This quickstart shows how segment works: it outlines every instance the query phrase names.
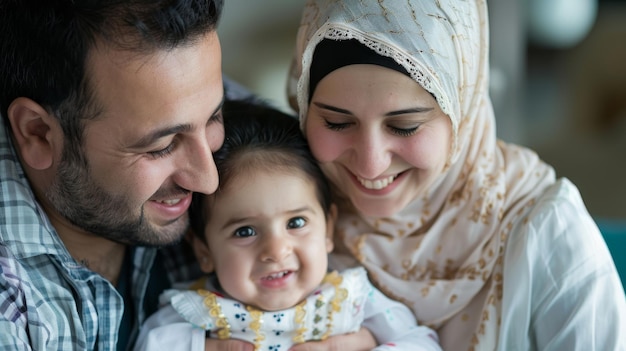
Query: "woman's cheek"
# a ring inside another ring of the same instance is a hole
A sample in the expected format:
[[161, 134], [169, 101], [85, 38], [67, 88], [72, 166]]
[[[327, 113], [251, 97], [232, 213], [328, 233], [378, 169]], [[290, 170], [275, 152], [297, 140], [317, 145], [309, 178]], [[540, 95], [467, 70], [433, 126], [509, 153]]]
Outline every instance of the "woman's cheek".
[[339, 133], [335, 133], [328, 130], [322, 130], [319, 128], [311, 128], [307, 134], [307, 138], [312, 152], [315, 158], [320, 162], [332, 162], [342, 153], [342, 139]]
[[420, 138], [416, 138], [413, 142], [409, 143], [405, 153], [405, 160], [414, 166], [421, 169], [428, 169], [432, 170], [442, 168], [448, 158], [449, 146], [445, 138], [439, 138], [437, 134], [434, 134], [424, 135]]

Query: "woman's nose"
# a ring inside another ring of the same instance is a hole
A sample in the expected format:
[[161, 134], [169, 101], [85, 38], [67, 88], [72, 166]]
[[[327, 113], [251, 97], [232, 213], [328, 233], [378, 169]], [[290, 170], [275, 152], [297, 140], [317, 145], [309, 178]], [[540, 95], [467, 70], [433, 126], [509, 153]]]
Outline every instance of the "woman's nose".
[[384, 136], [377, 132], [369, 132], [362, 134], [354, 145], [353, 150], [354, 163], [355, 169], [352, 171], [359, 177], [367, 179], [374, 179], [383, 174], [390, 167], [391, 161], [391, 153], [389, 149], [388, 144]]

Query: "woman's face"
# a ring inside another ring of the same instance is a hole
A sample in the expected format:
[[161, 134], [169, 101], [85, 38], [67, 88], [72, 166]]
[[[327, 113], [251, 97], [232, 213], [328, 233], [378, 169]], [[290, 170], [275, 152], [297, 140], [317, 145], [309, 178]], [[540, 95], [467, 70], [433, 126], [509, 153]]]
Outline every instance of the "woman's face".
[[311, 99], [306, 120], [306, 135], [314, 155], [319, 160], [326, 175], [352, 202], [359, 211], [368, 216], [389, 216], [405, 208], [412, 200], [426, 192], [444, 168], [451, 148], [452, 129], [449, 117], [442, 112], [435, 99], [414, 80], [402, 73], [376, 65], [359, 64], [346, 66], [331, 72], [319, 82]]

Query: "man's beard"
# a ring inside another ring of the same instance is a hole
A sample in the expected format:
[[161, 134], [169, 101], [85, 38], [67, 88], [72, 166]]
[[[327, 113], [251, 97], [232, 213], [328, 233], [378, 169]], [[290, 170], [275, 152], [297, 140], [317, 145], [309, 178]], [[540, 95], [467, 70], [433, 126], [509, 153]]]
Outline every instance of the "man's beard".
[[187, 213], [166, 226], [158, 228], [147, 220], [144, 211], [144, 204], [137, 208], [132, 207], [133, 201], [126, 196], [108, 193], [93, 180], [87, 165], [77, 160], [85, 156], [73, 157], [64, 154], [56, 175], [54, 182], [46, 194], [47, 199], [55, 210], [74, 225], [94, 235], [125, 244], [147, 246], [162, 246], [176, 243], [181, 239], [189, 225]]

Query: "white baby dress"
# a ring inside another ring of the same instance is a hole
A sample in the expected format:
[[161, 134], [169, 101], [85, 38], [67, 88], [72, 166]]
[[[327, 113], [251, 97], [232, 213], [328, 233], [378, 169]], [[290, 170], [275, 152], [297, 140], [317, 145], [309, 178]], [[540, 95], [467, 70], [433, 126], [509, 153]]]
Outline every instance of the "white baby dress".
[[272, 351], [283, 350], [294, 344], [312, 340], [323, 340], [331, 335], [342, 334], [359, 331], [365, 313], [363, 307], [372, 289], [364, 269], [360, 267], [347, 270], [341, 273], [333, 272], [326, 275], [323, 282], [308, 298], [292, 308], [271, 312], [264, 312], [206, 289], [190, 290], [169, 290], [164, 295], [169, 301], [174, 309], [186, 320], [196, 326], [212, 332], [212, 337], [224, 339], [233, 338], [249, 341], [255, 345], [255, 349]]

